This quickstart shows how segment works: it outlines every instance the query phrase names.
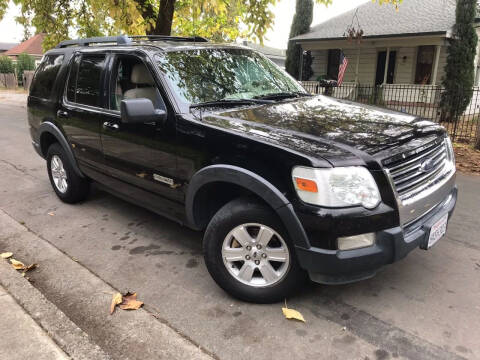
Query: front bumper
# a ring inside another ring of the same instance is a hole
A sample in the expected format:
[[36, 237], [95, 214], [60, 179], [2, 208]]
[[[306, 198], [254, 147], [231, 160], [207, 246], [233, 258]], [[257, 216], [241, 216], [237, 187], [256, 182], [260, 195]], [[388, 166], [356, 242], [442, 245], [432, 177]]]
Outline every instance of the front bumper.
[[385, 265], [399, 260], [406, 256], [409, 252], [418, 247], [426, 248], [431, 227], [443, 216], [447, 213], [452, 216], [456, 204], [458, 191], [456, 185], [449, 195], [431, 211], [420, 219], [406, 228], [396, 227], [377, 232], [375, 245], [369, 247], [351, 250], [329, 250], [313, 247], [308, 248], [296, 247], [297, 256], [301, 267], [308, 271], [313, 281], [326, 284], [338, 284], [347, 283], [364, 279], [374, 276], [378, 269]]

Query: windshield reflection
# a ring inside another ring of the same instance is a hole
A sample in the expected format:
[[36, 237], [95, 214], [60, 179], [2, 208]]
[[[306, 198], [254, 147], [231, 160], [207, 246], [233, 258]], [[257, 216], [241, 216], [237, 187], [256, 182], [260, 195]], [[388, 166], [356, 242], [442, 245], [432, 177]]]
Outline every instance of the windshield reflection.
[[286, 93], [305, 93], [305, 91], [296, 81], [265, 57], [248, 49], [210, 48], [208, 49], [200, 49], [173, 51], [157, 54], [156, 59], [157, 64], [177, 94], [185, 103], [196, 104], [213, 101], [233, 99], [251, 99], [271, 94]]

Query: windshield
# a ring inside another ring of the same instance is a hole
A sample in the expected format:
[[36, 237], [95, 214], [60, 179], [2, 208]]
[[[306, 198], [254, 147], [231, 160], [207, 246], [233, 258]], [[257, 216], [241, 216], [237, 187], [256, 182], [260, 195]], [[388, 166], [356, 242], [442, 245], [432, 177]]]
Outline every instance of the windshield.
[[247, 49], [195, 49], [161, 53], [156, 56], [156, 61], [160, 69], [165, 75], [176, 92], [186, 103], [195, 104], [220, 100], [251, 99], [271, 94], [286, 93], [305, 93], [305, 91], [296, 81], [265, 57]]

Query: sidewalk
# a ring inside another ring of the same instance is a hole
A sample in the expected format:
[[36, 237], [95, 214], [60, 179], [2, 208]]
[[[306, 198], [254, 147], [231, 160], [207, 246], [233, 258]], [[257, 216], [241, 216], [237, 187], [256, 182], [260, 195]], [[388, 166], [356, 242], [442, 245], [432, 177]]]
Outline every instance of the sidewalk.
[[27, 92], [19, 89], [20, 90], [9, 90], [1, 89], [0, 92], [0, 103], [6, 103], [19, 106], [26, 107], [26, 105], [28, 94]]
[[57, 360], [70, 359], [54, 342], [48, 335], [16, 302], [0, 284], [1, 319], [0, 324], [0, 359], [19, 360], [27, 359], [46, 360]]

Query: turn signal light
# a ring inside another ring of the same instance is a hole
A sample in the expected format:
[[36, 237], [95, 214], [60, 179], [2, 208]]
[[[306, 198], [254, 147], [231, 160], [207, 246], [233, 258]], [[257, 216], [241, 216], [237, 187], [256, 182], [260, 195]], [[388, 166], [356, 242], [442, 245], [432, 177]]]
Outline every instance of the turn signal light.
[[300, 178], [296, 177], [298, 178], [295, 178], [296, 184], [298, 189], [304, 191], [315, 193], [319, 192], [318, 191], [318, 188], [316, 182], [312, 180]]

